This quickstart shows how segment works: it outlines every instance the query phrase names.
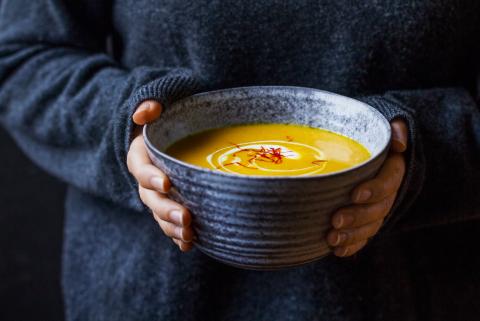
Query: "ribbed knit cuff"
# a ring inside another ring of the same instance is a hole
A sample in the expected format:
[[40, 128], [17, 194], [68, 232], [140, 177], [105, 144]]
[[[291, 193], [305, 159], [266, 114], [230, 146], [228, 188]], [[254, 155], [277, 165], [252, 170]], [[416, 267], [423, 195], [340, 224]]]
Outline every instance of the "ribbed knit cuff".
[[130, 105], [137, 106], [144, 100], [153, 99], [159, 101], [166, 108], [174, 101], [191, 95], [199, 91], [201, 87], [197, 79], [193, 77], [189, 71], [182, 69], [178, 69], [171, 72], [159, 79], [154, 80], [138, 89], [133, 96]]
[[408, 147], [405, 153], [407, 163], [405, 175], [401, 186], [397, 194], [397, 197], [388, 216], [386, 218], [380, 234], [390, 231], [395, 224], [407, 211], [420, 192], [423, 182], [423, 170], [418, 161], [418, 152], [421, 148], [420, 136], [415, 123], [415, 111], [399, 102], [394, 98], [387, 95], [383, 96], [369, 96], [357, 98], [370, 105], [382, 113], [390, 122], [395, 119], [401, 119], [406, 122], [408, 129]]
[[376, 109], [382, 113], [390, 122], [396, 118], [400, 118], [407, 122], [407, 125], [409, 125], [409, 130], [415, 131], [415, 124], [413, 116], [414, 114], [414, 110], [402, 105], [397, 101], [393, 101], [383, 96], [366, 96], [358, 98], [358, 99], [368, 104]]
[[[201, 90], [201, 85], [188, 69], [175, 69], [156, 79], [136, 89], [132, 94], [128, 100], [124, 111], [121, 111], [129, 118], [120, 125], [124, 127], [124, 149], [121, 155], [125, 155], [125, 159], [119, 160], [126, 163], [126, 156], [133, 138], [132, 136], [135, 125], [132, 120], [132, 116], [139, 104], [146, 100], [156, 100], [160, 102], [164, 108], [168, 108], [171, 103], [182, 98], [189, 96]], [[129, 207], [141, 211], [146, 210], [145, 206], [141, 203], [137, 195], [138, 185], [134, 178], [127, 172], [126, 174], [131, 185], [131, 190], [135, 193], [128, 201]]]

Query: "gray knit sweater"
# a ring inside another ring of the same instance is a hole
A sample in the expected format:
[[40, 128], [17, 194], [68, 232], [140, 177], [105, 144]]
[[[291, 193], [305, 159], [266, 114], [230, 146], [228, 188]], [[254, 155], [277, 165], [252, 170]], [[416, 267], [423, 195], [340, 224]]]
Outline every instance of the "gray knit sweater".
[[[132, 177], [127, 172], [125, 160], [132, 128], [131, 115], [138, 103], [149, 98], [157, 99], [167, 106], [171, 101], [198, 91], [245, 85], [292, 85], [314, 87], [366, 100], [390, 119], [400, 117], [409, 122], [408, 172], [391, 218], [376, 241], [407, 229], [478, 218], [480, 214], [480, 112], [477, 104], [480, 1], [428, 0], [349, 1], [343, 0], [116, 0], [0, 0], [0, 120], [28, 156], [42, 167], [70, 185], [66, 206], [63, 282], [68, 320], [168, 320], [383, 320], [389, 311], [401, 320], [415, 319], [415, 310], [394, 305], [396, 291], [379, 272], [384, 266], [396, 278], [404, 274], [366, 250], [356, 258], [344, 260], [330, 257], [303, 267], [277, 272], [257, 272], [234, 269], [213, 261], [195, 250], [182, 255], [161, 232], [140, 203]], [[375, 294], [370, 287], [377, 283]]]

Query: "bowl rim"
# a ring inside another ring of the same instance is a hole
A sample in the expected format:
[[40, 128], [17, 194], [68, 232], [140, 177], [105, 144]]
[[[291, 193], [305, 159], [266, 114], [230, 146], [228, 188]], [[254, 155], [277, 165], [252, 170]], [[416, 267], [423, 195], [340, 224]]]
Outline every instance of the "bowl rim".
[[338, 176], [344, 175], [366, 166], [384, 155], [386, 150], [390, 147], [392, 134], [390, 124], [383, 114], [369, 104], [353, 98], [328, 91], [314, 88], [297, 86], [241, 86], [208, 91], [199, 93], [183, 98], [172, 103], [173, 104], [197, 97], [206, 96], [223, 92], [227, 92], [252, 89], [284, 89], [310, 91], [318, 92], [329, 95], [340, 97], [345, 100], [349, 100], [357, 104], [360, 104], [377, 114], [383, 123], [386, 124], [388, 138], [387, 142], [374, 157], [372, 157], [361, 163], [343, 170], [324, 174], [309, 175], [303, 176], [273, 176], [234, 174], [212, 169], [205, 168], [182, 161], [171, 156], [159, 150], [150, 140], [147, 133], [151, 124], [144, 125], [142, 131], [144, 141], [148, 149], [160, 156], [180, 166], [207, 174], [228, 178], [248, 180], [308, 180]]

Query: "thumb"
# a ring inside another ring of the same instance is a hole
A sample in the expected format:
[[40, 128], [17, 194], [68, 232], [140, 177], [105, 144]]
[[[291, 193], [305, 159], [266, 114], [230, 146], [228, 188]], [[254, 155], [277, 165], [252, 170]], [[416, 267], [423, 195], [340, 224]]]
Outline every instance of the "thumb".
[[132, 117], [135, 124], [140, 125], [144, 125], [149, 122], [153, 121], [159, 117], [162, 111], [162, 105], [158, 101], [152, 100], [146, 100], [140, 103]]
[[391, 149], [395, 152], [403, 152], [407, 149], [408, 135], [408, 131], [406, 123], [402, 120], [401, 119], [397, 119], [391, 122], [392, 134], [392, 145]]

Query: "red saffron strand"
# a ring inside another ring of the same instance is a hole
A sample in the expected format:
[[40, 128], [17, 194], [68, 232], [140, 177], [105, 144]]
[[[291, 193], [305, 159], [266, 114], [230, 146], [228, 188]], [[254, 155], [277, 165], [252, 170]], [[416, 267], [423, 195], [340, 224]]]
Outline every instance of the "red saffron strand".
[[259, 168], [251, 167], [250, 167], [241, 163], [242, 162], [236, 162], [236, 164], [242, 166], [246, 168], [252, 169], [256, 169], [255, 170]]
[[228, 163], [220, 165], [215, 168], [219, 169], [220, 169], [220, 168], [232, 165], [238, 165], [251, 169], [257, 169], [259, 168], [251, 167], [247, 166], [243, 164], [240, 162], [230, 162], [232, 163]]
[[219, 168], [224, 167], [236, 164], [236, 162], [232, 162], [230, 163], [222, 164], [216, 167], [216, 169], [221, 169]]
[[314, 160], [316, 161], [312, 161], [312, 164], [320, 166], [321, 163], [327, 162], [327, 160]]
[[[232, 154], [235, 158], [238, 153], [242, 152], [246, 152], [248, 157], [250, 157], [247, 161], [249, 165], [253, 165], [253, 161], [258, 161], [267, 162], [275, 164], [281, 164], [284, 158], [289, 156], [288, 154], [293, 152], [289, 151], [283, 152], [281, 147], [276, 148], [272, 147], [267, 148], [261, 145], [260, 148], [242, 148], [239, 144], [230, 142], [228, 143], [234, 146], [239, 149]], [[251, 169], [257, 170], [258, 168], [246, 165], [242, 163], [237, 161], [224, 164], [217, 166], [217, 169], [228, 166], [234, 165], [238, 165], [246, 168]], [[311, 162], [313, 164], [319, 166], [328, 160], [316, 160]], [[293, 137], [289, 136], [286, 136], [289, 141], [293, 141]]]
[[[291, 152], [289, 151], [282, 153], [281, 147], [275, 148], [273, 147], [267, 148], [261, 145], [260, 148], [242, 148], [239, 144], [230, 142], [228, 143], [236, 147], [235, 148], [239, 149], [233, 153], [232, 156], [236, 157], [238, 153], [242, 152], [246, 152], [248, 157], [250, 157], [247, 161], [250, 165], [253, 164], [253, 161], [257, 161], [269, 162], [275, 164], [281, 164], [284, 158], [288, 156], [287, 154]], [[253, 169], [259, 169], [240, 163], [242, 162], [231, 162], [233, 163], [224, 164], [218, 167], [237, 164], [246, 168]]]

